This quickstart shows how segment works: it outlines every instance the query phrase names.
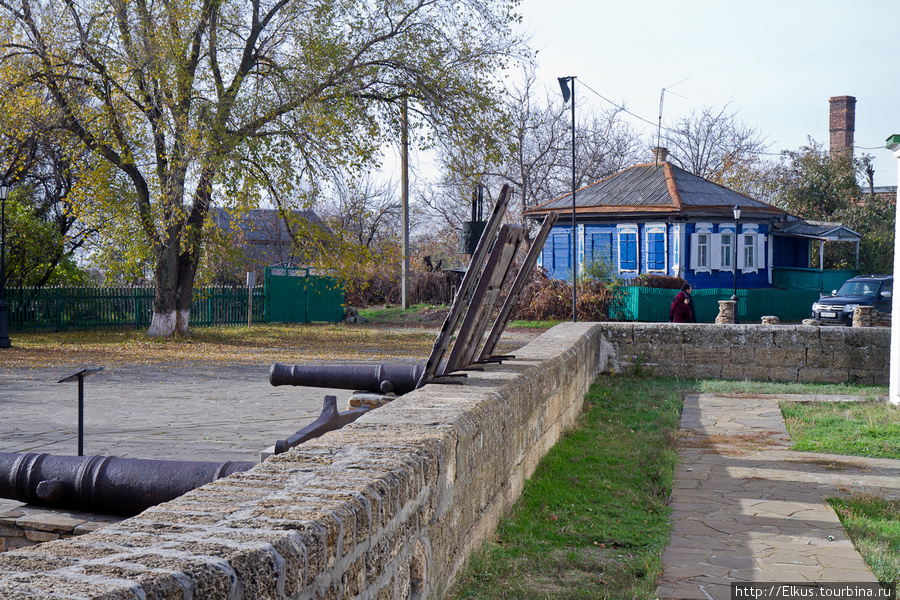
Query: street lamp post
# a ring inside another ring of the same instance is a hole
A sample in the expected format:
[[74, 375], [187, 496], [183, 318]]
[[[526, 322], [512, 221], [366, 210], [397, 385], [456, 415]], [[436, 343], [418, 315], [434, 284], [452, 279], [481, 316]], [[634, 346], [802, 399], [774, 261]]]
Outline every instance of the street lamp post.
[[741, 209], [737, 204], [733, 208], [733, 214], [735, 222], [735, 227], [733, 239], [734, 251], [733, 269], [734, 273], [734, 287], [732, 299], [735, 303], [734, 308], [734, 322], [737, 323], [737, 313], [738, 315], [737, 304], [738, 299], [737, 292], [738, 264], [738, 235], [739, 221], [741, 213]]
[[9, 190], [9, 184], [4, 180], [0, 182], [0, 348], [7, 348], [11, 347], [11, 342], [8, 336], [8, 304], [6, 300], [6, 296], [5, 245], [6, 230], [5, 211], [5, 205]]
[[[559, 83], [563, 97], [564, 104], [568, 101], [571, 95], [571, 131], [572, 153], [572, 240], [571, 248], [572, 254], [572, 264], [573, 290], [572, 299], [573, 305], [572, 318], [573, 322], [577, 322], [577, 250], [576, 234], [577, 232], [576, 223], [576, 172], [575, 123], [575, 76], [557, 78]], [[571, 92], [568, 86], [571, 81]]]

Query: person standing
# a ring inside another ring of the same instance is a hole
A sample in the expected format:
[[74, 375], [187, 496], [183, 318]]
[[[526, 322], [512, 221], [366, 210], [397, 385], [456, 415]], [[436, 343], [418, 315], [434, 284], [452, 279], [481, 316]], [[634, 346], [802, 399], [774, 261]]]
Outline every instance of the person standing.
[[670, 309], [670, 321], [678, 323], [697, 323], [693, 299], [691, 295], [691, 284], [685, 283], [682, 287], [681, 291], [677, 294], [672, 303]]

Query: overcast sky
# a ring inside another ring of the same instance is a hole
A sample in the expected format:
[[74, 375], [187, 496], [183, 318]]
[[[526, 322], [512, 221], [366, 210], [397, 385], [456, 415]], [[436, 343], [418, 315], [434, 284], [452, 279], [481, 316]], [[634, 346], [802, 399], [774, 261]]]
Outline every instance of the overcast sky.
[[[808, 136], [828, 146], [829, 97], [845, 95], [857, 97], [855, 151], [875, 156], [875, 185], [897, 185], [898, 162], [883, 144], [890, 134], [900, 133], [900, 0], [682, 0], [678, 1], [522, 0], [520, 7], [539, 62], [538, 79], [558, 91], [557, 77], [575, 75], [577, 97], [602, 109], [610, 104], [585, 88], [582, 83], [651, 123], [657, 123], [661, 88], [672, 89], [664, 98], [663, 125], [708, 105], [722, 106], [730, 101], [740, 120], [766, 135], [772, 151], [795, 150], [806, 144]], [[627, 120], [647, 133], [655, 130], [650, 124], [626, 115]]]

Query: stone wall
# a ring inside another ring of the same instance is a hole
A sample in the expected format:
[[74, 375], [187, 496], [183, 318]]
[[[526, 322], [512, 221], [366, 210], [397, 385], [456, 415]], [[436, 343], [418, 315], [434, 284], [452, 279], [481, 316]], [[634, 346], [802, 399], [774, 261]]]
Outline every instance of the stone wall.
[[817, 382], [887, 383], [889, 329], [707, 324], [563, 323], [518, 351], [516, 359], [473, 372], [459, 385], [429, 385], [368, 414], [351, 425], [268, 460], [249, 471], [227, 477], [138, 515], [75, 538], [55, 541], [0, 554], [0, 598], [183, 599], [439, 599], [473, 549], [492, 534], [500, 518], [520, 496], [524, 483], [545, 453], [577, 418], [585, 392], [598, 372], [636, 372], [692, 377]]
[[660, 376], [814, 383], [837, 383], [844, 382], [887, 385], [889, 375], [890, 329], [779, 325], [775, 326], [651, 323], [602, 324], [599, 341], [604, 362], [603, 369], [612, 372], [626, 372], [638, 370]]
[[207, 599], [370, 599], [439, 597], [472, 551], [494, 532], [500, 516], [512, 506], [543, 455], [575, 420], [598, 366], [597, 324], [562, 324], [517, 352], [517, 359], [471, 372], [461, 385], [430, 385], [374, 411], [349, 426], [270, 459], [247, 472], [235, 474], [133, 517], [81, 536], [0, 554], [0, 598]]

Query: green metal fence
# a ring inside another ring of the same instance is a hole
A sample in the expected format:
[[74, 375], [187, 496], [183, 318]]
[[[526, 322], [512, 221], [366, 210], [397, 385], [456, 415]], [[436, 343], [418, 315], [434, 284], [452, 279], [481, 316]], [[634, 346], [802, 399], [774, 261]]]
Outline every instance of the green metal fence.
[[838, 289], [846, 280], [858, 275], [859, 271], [854, 269], [834, 270], [824, 270], [805, 268], [791, 268], [775, 267], [773, 271], [773, 287], [791, 289], [795, 288], [820, 290], [825, 293]]
[[[82, 288], [8, 288], [5, 293], [9, 306], [9, 328], [10, 332], [43, 331], [55, 332], [84, 329], [111, 329], [146, 328], [150, 324], [155, 293], [152, 287], [88, 287]], [[252, 305], [252, 323], [269, 322], [267, 313], [270, 305], [266, 288], [262, 286], [249, 287], [243, 286], [227, 287], [210, 286], [197, 288], [193, 291], [189, 324], [197, 326], [248, 324], [248, 308]], [[326, 292], [314, 296], [320, 303], [313, 303], [305, 313], [307, 317], [302, 322], [312, 320], [339, 321], [343, 316], [343, 290], [339, 283], [329, 278], [318, 278], [316, 283]], [[296, 302], [296, 298], [282, 295], [278, 302], [289, 303]], [[303, 302], [309, 302], [305, 296]]]
[[[762, 316], [777, 316], [783, 322], [799, 321], [809, 317], [811, 304], [819, 298], [819, 290], [794, 288], [790, 289], [762, 288], [758, 289], [737, 289], [738, 301], [738, 321], [745, 323], [759, 322]], [[614, 318], [627, 321], [662, 322], [668, 321], [670, 304], [679, 290], [638, 287], [626, 287], [620, 304], [614, 308]], [[717, 288], [715, 289], [693, 289], [692, 294], [694, 299], [698, 322], [714, 322], [719, 310], [718, 301], [730, 299], [734, 292], [732, 288]]]

